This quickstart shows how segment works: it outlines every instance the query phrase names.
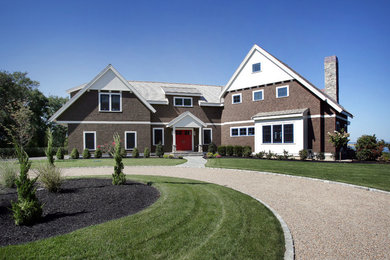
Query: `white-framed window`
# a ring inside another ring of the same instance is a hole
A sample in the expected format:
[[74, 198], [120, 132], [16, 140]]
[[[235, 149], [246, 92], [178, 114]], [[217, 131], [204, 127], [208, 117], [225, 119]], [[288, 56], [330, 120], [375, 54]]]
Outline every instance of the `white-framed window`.
[[102, 112], [121, 112], [122, 110], [122, 93], [100, 92], [99, 93], [99, 111]]
[[288, 124], [282, 124], [268, 125], [264, 125], [262, 126], [263, 138], [263, 143], [293, 143], [294, 141], [294, 125], [290, 123]]
[[248, 126], [250, 127], [231, 127], [230, 129], [231, 137], [246, 136], [254, 136], [255, 134], [255, 128], [252, 126]]
[[162, 128], [153, 128], [153, 145], [158, 145], [160, 142], [162, 146], [163, 144], [164, 146], [164, 129]]
[[193, 101], [191, 97], [174, 97], [174, 106], [181, 107], [192, 107], [193, 105]]
[[137, 148], [137, 132], [135, 131], [125, 131], [125, 149], [128, 150], [133, 150], [136, 146]]
[[84, 149], [92, 150], [96, 150], [96, 131], [84, 131], [83, 134], [83, 145]]
[[289, 95], [289, 86], [287, 85], [288, 86], [284, 86], [276, 87], [276, 97], [279, 98], [288, 97]]
[[238, 94], [236, 94], [232, 95], [232, 104], [235, 104], [242, 103], [242, 94], [240, 93]]
[[261, 63], [255, 63], [253, 64], [252, 65], [252, 72], [254, 73], [262, 71], [261, 70]]
[[212, 143], [212, 129], [210, 128], [204, 128], [203, 131], [203, 144], [207, 145]]
[[258, 91], [253, 91], [252, 93], [253, 101], [260, 101], [264, 99], [264, 90], [256, 90]]

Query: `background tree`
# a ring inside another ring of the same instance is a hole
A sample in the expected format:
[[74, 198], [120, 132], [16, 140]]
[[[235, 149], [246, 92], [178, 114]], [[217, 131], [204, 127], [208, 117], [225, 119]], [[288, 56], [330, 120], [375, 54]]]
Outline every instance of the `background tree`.
[[359, 160], [370, 161], [376, 160], [377, 158], [381, 156], [385, 144], [383, 140], [378, 141], [375, 135], [376, 134], [372, 135], [362, 135], [362, 136], [358, 138], [355, 148], [356, 148], [356, 156]]
[[47, 110], [45, 115], [45, 119], [53, 134], [53, 146], [56, 147], [61, 147], [65, 146], [66, 137], [67, 133], [67, 127], [59, 124], [54, 123], [50, 123], [48, 122], [49, 118], [65, 104], [68, 100], [68, 98], [66, 98], [55, 96], [49, 96], [48, 99], [48, 105]]
[[345, 146], [349, 141], [349, 137], [350, 135], [344, 131], [344, 129], [339, 130], [341, 131], [334, 131], [334, 133], [330, 133], [328, 132], [329, 139], [329, 143], [330, 141], [336, 149], [336, 154], [338, 151], [339, 155], [339, 160], [341, 160], [341, 148]]

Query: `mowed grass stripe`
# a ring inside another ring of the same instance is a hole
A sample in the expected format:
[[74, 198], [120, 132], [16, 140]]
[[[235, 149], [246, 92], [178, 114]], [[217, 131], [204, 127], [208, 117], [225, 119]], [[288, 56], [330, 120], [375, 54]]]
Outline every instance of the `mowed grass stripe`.
[[111, 221], [102, 224], [81, 229], [71, 233], [27, 244], [0, 248], [0, 258], [14, 259], [27, 258], [73, 258], [77, 259], [94, 258], [102, 259], [113, 258], [148, 259], [209, 259], [213, 258], [234, 259], [253, 258], [260, 259], [282, 259], [284, 252], [284, 244], [283, 233], [279, 223], [271, 212], [251, 197], [225, 187], [196, 181], [172, 178], [152, 176], [129, 176], [133, 180], [147, 182], [152, 181], [154, 186], [160, 190], [161, 196], [157, 202], [150, 207], [134, 215]]

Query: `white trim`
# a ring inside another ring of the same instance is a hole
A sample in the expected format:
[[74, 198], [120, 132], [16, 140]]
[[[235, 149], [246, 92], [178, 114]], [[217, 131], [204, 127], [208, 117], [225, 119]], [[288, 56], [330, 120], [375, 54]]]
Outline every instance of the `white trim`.
[[155, 100], [146, 100], [151, 104], [164, 105], [168, 105], [169, 103], [169, 102], [167, 99], [163, 101]]
[[[262, 124], [261, 127], [261, 137], [262, 137], [261, 141], [261, 145], [282, 145], [280, 144], [287, 145], [293, 145], [297, 144], [295, 142], [296, 138], [295, 137], [295, 130], [294, 123], [292, 122], [269, 122], [271, 123]], [[293, 142], [289, 142], [287, 144], [284, 140], [284, 126], [286, 125], [292, 125], [293, 127]], [[273, 131], [273, 127], [276, 125], [281, 125], [281, 132], [282, 142], [276, 142], [278, 143], [273, 142], [274, 138]], [[271, 142], [269, 143], [264, 143], [263, 141], [264, 137], [263, 132], [263, 127], [266, 126], [271, 126]]]
[[[232, 104], [238, 104], [242, 103], [242, 93], [237, 93], [239, 94], [232, 94]], [[236, 96], [240, 96], [240, 102], [234, 102], [234, 97]]]
[[155, 130], [162, 130], [162, 143], [160, 144], [164, 145], [164, 128], [153, 128], [152, 132], [153, 138], [152, 142], [154, 146], [158, 145], [155, 143]]
[[[176, 107], [193, 107], [193, 98], [191, 97], [174, 97], [174, 100], [173, 105]], [[191, 100], [191, 104], [190, 106], [186, 105], [184, 105], [184, 99], [189, 99]], [[178, 99], [182, 99], [182, 105], [176, 105], [176, 100]]]
[[295, 114], [282, 115], [268, 116], [254, 117], [252, 118], [256, 121], [264, 120], [275, 119], [294, 118], [299, 117], [303, 117], [303, 114], [301, 113], [297, 113]]
[[83, 131], [83, 150], [86, 149], [86, 145], [85, 134], [89, 133], [93, 133], [94, 135], [94, 149], [91, 149], [87, 148], [92, 151], [96, 150], [96, 131]]
[[[99, 112], [114, 112], [112, 113], [118, 112], [122, 112], [122, 91], [118, 92], [101, 92], [100, 89], [98, 94], [99, 100], [98, 98], [99, 105], [98, 103], [99, 108]], [[112, 108], [112, 102], [111, 100], [113, 95], [119, 95], [120, 97], [120, 107], [119, 111], [113, 111]], [[108, 95], [109, 97], [109, 110], [101, 110], [101, 95]]]
[[170, 95], [185, 96], [189, 96], [191, 97], [196, 96], [194, 97], [202, 96], [202, 94], [200, 93], [194, 93], [178, 92], [169, 92], [167, 93], [163, 91], [165, 95]]
[[[275, 90], [276, 94], [276, 98], [284, 98], [289, 97], [289, 85], [286, 85], [282, 86], [276, 87], [276, 92]], [[282, 88], [287, 88], [287, 94], [288, 95], [284, 96], [279, 97], [278, 94], [278, 90]]]
[[213, 133], [212, 128], [202, 128], [204, 129], [199, 129], [203, 131], [202, 145], [206, 144], [205, 143], [204, 140], [205, 135], [204, 132], [206, 130], [210, 130], [210, 143], [205, 145], [207, 145], [211, 144], [213, 141]]
[[[64, 124], [146, 124], [148, 125], [153, 124], [150, 121], [56, 121], [57, 123]], [[155, 124], [159, 124], [161, 123], [157, 123]], [[166, 123], [162, 123], [160, 124], [164, 124]]]
[[179, 122], [184, 118], [187, 116], [189, 116], [196, 122], [202, 126], [205, 127], [207, 126], [204, 122], [190, 112], [188, 111], [185, 112], [181, 114], [177, 117], [170, 121], [167, 125], [167, 127], [171, 127], [175, 125]]
[[207, 102], [200, 100], [198, 102], [199, 106], [214, 107], [222, 107], [225, 105], [222, 103], [215, 103]]
[[[125, 145], [124, 143], [125, 150], [133, 150], [133, 149], [137, 147], [137, 132], [135, 131], [126, 131], [124, 132], [125, 138], [124, 137], [125, 141]], [[127, 147], [127, 135], [128, 133], [132, 133], [136, 134], [134, 136], [135, 140], [134, 144], [135, 144], [134, 148], [130, 148], [130, 149]]]
[[[260, 89], [262, 90], [258, 90], [252, 91], [252, 101], [260, 101], [264, 100], [264, 89]], [[262, 92], [262, 99], [255, 100], [255, 93], [257, 93], [258, 92]]]

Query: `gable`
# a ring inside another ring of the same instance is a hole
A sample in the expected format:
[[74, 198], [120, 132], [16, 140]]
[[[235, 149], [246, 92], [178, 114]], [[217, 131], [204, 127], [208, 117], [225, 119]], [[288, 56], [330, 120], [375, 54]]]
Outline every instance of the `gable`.
[[[269, 59], [261, 53], [256, 49], [250, 54], [248, 59], [244, 61], [244, 63], [239, 72], [233, 80], [230, 85], [228, 89], [230, 91], [241, 89], [247, 87], [255, 86], [259, 85], [263, 85], [276, 82], [284, 81], [293, 79], [293, 77], [291, 76]], [[261, 66], [261, 71], [257, 72], [252, 72], [252, 65], [260, 62]]]
[[107, 70], [99, 79], [91, 85], [89, 89], [94, 90], [117, 91], [129, 91], [129, 88], [116, 76], [112, 70]]

